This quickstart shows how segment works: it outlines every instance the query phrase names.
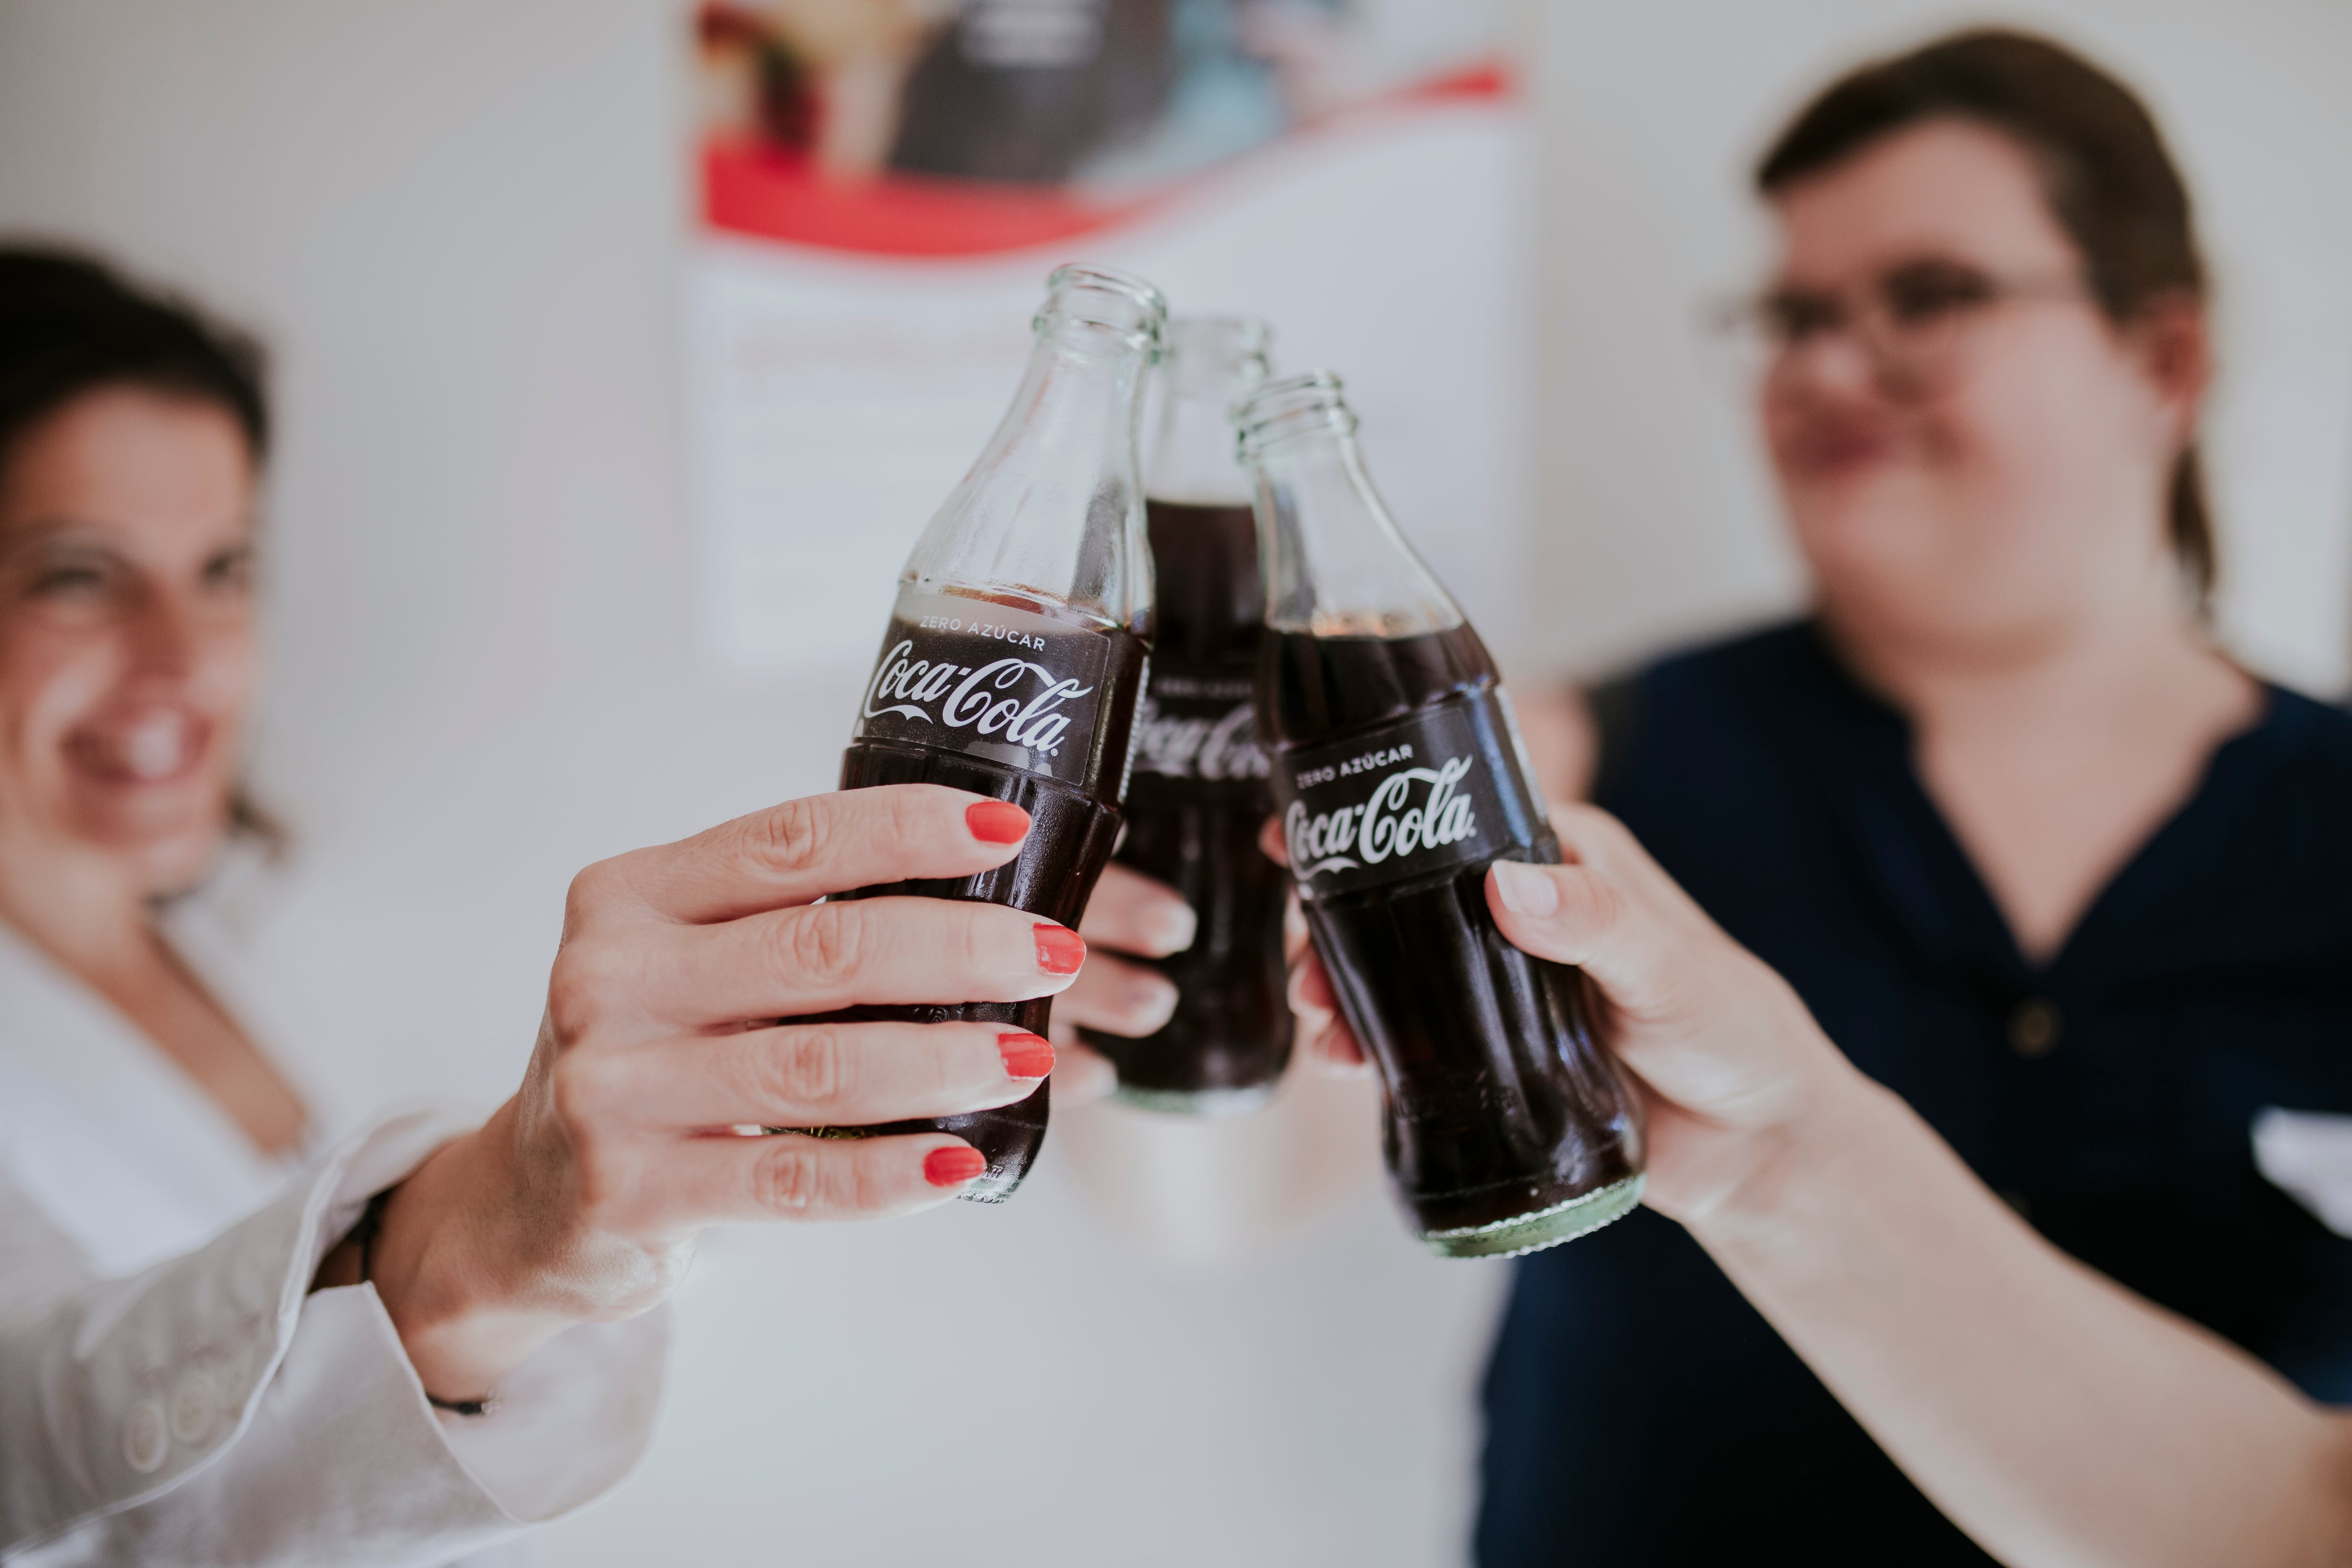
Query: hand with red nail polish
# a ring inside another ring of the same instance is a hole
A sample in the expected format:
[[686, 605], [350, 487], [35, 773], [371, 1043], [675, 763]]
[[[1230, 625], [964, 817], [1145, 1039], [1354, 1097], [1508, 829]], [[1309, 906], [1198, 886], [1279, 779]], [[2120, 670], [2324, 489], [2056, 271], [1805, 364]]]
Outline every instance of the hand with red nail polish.
[[1117, 1073], [1109, 1060], [1084, 1045], [1077, 1031], [1087, 1028], [1136, 1038], [1153, 1034], [1167, 1024], [1178, 1002], [1176, 984], [1153, 968], [1128, 958], [1163, 958], [1191, 946], [1197, 923], [1193, 910], [1174, 889], [1115, 860], [1106, 868], [1086, 907], [1079, 927], [1089, 957], [1069, 992], [1056, 1002], [1052, 1023], [1063, 1066], [1054, 1089], [1057, 1109], [1106, 1096], [1117, 1087]]
[[1056, 976], [1072, 976], [1078, 973], [1087, 957], [1087, 945], [1075, 931], [1051, 922], [1039, 922], [1032, 928], [1037, 966], [1043, 973]]
[[1021, 1001], [1061, 993], [1082, 967], [1087, 946], [1075, 931], [999, 904], [905, 896], [828, 899], [850, 889], [979, 874], [1013, 859], [1031, 824], [1021, 806], [933, 785], [892, 785], [799, 799], [677, 843], [592, 866], [573, 881], [537, 1047], [520, 1091], [478, 1131], [445, 1146], [391, 1194], [373, 1251], [373, 1280], [427, 1390], [448, 1400], [478, 1397], [543, 1342], [572, 1323], [631, 1316], [661, 1300], [682, 1275], [699, 1229], [719, 1220], [877, 1218], [948, 1200], [987, 1168], [982, 1153], [945, 1132], [839, 1139], [748, 1131], [877, 1126], [1002, 1107], [1035, 1093], [1056, 1057], [1046, 1039], [995, 1023], [797, 1022], [864, 1005]]
[[1055, 1062], [1055, 1048], [1045, 1038], [1025, 1031], [999, 1033], [997, 1042], [1006, 1072], [1015, 1079], [1042, 1079], [1053, 1071]]
[[987, 1168], [986, 1159], [977, 1150], [959, 1145], [936, 1149], [925, 1156], [922, 1168], [925, 1180], [937, 1188], [958, 1186], [982, 1174]]
[[977, 802], [965, 809], [966, 823], [974, 837], [984, 843], [1010, 845], [1020, 843], [1026, 836], [1030, 824], [1029, 813], [1014, 803], [991, 799]]

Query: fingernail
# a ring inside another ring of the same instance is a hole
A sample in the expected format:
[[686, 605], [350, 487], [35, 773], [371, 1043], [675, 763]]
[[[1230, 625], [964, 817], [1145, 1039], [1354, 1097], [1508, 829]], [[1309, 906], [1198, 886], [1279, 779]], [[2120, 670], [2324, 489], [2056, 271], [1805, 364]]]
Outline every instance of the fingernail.
[[1198, 916], [1189, 904], [1172, 901], [1160, 907], [1155, 911], [1149, 923], [1155, 928], [1151, 934], [1159, 952], [1171, 954], [1188, 950], [1197, 934]]
[[1054, 1049], [1047, 1040], [1032, 1033], [1015, 1032], [998, 1035], [997, 1042], [1007, 1075], [1022, 1079], [1043, 1079], [1053, 1070], [1055, 1059]]
[[1037, 967], [1044, 973], [1054, 975], [1070, 975], [1079, 971], [1087, 953], [1087, 945], [1077, 933], [1068, 928], [1055, 924], [1041, 922], [1033, 926]]
[[1178, 989], [1172, 983], [1159, 975], [1147, 973], [1132, 976], [1121, 985], [1118, 994], [1119, 1005], [1125, 1009], [1139, 1014], [1171, 1011], [1178, 998]]
[[932, 1185], [942, 1187], [959, 1185], [982, 1174], [987, 1168], [986, 1157], [971, 1147], [960, 1145], [934, 1150], [925, 1157], [923, 1170], [926, 1180]]
[[1546, 917], [1555, 912], [1559, 905], [1558, 889], [1550, 878], [1536, 867], [1500, 858], [1491, 864], [1497, 892], [1504, 905], [1513, 912], [1531, 917]]
[[1024, 809], [1009, 802], [991, 800], [977, 803], [968, 807], [965, 814], [969, 830], [977, 839], [992, 844], [1009, 844], [1020, 842], [1029, 830], [1031, 818]]

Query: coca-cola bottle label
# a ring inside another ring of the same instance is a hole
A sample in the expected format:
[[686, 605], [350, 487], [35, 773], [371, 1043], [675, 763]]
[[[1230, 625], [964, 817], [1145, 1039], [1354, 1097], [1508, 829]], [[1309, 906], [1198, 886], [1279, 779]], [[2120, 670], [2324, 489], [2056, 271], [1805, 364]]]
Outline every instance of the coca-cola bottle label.
[[1154, 664], [1148, 692], [1139, 710], [1134, 768], [1138, 774], [1168, 779], [1213, 783], [1263, 780], [1269, 775], [1269, 762], [1257, 742], [1253, 679], [1246, 673], [1188, 670]]
[[856, 739], [909, 742], [969, 753], [1086, 787], [1109, 650], [1103, 635], [1041, 615], [979, 599], [903, 589], [854, 728]]
[[1271, 780], [1290, 866], [1302, 898], [1315, 899], [1410, 879], [1528, 849], [1541, 817], [1509, 740], [1516, 731], [1499, 691], [1465, 695], [1423, 709], [1391, 725], [1341, 742], [1288, 749], [1275, 757]]

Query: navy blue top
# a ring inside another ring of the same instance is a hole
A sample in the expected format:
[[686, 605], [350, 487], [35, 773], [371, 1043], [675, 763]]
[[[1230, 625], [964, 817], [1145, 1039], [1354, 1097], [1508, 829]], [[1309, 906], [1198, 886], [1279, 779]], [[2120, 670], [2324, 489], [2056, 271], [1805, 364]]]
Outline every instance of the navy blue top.
[[[2273, 687], [2260, 721], [2217, 750], [2195, 795], [2105, 889], [2053, 961], [2032, 964], [1914, 773], [1907, 721], [1851, 679], [1811, 626], [1796, 624], [1712, 647], [1652, 667], [1603, 700], [1603, 766], [1596, 794], [1724, 927], [1792, 982], [1826, 1031], [1865, 1072], [1898, 1091], [2051, 1240], [2135, 1289], [2232, 1338], [2320, 1399], [2352, 1402], [2352, 1249], [2255, 1170], [2249, 1122], [2265, 1106], [2352, 1114], [2352, 716]], [[1487, 1425], [1476, 1549], [1483, 1568], [1560, 1564], [1981, 1564], [1992, 1562], [1943, 1520], [1678, 1226], [1644, 1209], [1601, 1233], [1523, 1260], [1483, 1389]]]

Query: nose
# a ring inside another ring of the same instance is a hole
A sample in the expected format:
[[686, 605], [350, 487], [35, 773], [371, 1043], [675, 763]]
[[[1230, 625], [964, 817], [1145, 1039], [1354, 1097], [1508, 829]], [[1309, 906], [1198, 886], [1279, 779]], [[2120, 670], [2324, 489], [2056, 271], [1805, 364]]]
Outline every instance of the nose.
[[127, 629], [137, 671], [145, 676], [184, 679], [199, 662], [203, 628], [195, 607], [180, 595], [159, 590], [143, 595], [133, 611]]
[[1879, 367], [1876, 355], [1854, 330], [1823, 331], [1784, 350], [1772, 379], [1778, 391], [1808, 392], [1848, 397], [1865, 397], [1879, 388]]

